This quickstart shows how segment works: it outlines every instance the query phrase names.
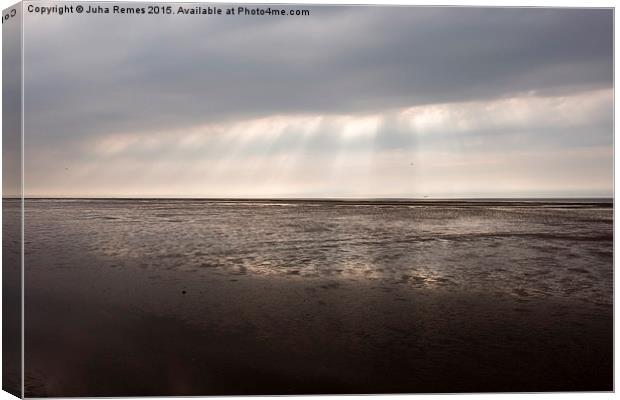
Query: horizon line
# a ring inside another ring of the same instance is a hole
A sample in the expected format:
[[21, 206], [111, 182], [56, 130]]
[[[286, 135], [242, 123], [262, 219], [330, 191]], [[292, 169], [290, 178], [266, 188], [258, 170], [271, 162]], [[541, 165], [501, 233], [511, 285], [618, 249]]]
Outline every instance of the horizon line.
[[614, 200], [614, 196], [531, 196], [505, 197], [217, 197], [195, 196], [51, 196], [35, 195], [33, 196], [3, 196], [3, 199], [74, 199], [107, 200], [187, 200], [236, 201], [457, 201], [494, 200], [521, 200], [525, 201], [534, 200]]

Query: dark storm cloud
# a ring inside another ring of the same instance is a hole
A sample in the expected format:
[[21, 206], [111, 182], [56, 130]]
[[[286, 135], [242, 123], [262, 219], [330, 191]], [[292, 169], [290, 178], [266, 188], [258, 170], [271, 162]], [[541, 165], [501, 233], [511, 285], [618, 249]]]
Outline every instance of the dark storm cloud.
[[589, 9], [507, 9], [314, 6], [309, 17], [224, 17], [66, 16], [62, 18], [27, 16], [25, 36], [27, 139], [33, 146], [96, 134], [174, 128], [274, 114], [315, 114], [372, 112], [407, 106], [498, 98], [526, 92], [537, 94], [570, 93], [612, 86], [612, 11]]

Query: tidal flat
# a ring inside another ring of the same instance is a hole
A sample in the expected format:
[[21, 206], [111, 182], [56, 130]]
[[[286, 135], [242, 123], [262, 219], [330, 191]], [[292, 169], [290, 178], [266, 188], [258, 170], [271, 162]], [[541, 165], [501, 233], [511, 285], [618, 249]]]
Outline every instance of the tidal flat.
[[93, 199], [27, 199], [25, 203], [25, 396], [85, 396], [292, 394], [485, 392], [494, 391], [611, 391], [613, 387], [613, 208], [609, 202], [567, 201], [372, 201]]

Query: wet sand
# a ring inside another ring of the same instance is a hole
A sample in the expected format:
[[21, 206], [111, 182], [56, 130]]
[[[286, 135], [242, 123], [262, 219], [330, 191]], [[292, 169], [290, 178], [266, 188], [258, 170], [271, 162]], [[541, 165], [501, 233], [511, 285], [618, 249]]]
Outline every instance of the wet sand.
[[[26, 255], [26, 396], [192, 395], [441, 392], [612, 390], [612, 325], [611, 280], [612, 268], [611, 209], [594, 205], [578, 212], [569, 207], [515, 209], [512, 205], [490, 212], [488, 204], [469, 211], [453, 205], [437, 212], [396, 206], [378, 211], [362, 207], [295, 210], [282, 206], [231, 205], [228, 212], [199, 204], [126, 203], [121, 205], [40, 201], [30, 204], [25, 232], [31, 245]], [[386, 230], [369, 234], [363, 230], [381, 223]], [[227, 241], [208, 235], [219, 231]], [[311, 247], [309, 237], [321, 246]]]

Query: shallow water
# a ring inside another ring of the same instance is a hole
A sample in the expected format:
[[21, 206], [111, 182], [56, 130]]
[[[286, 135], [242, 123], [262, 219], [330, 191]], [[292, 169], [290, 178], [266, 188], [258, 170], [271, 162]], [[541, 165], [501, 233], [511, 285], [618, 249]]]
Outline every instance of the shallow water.
[[612, 304], [612, 210], [608, 208], [474, 206], [429, 206], [387, 205], [365, 206], [317, 203], [248, 203], [189, 201], [29, 201], [27, 209], [27, 235], [30, 242], [28, 255], [39, 251], [54, 259], [70, 256], [92, 258], [96, 264], [67, 265], [63, 263], [46, 263], [46, 268], [141, 268], [145, 274], [165, 270], [191, 270], [198, 276], [215, 273], [231, 275], [285, 276], [289, 275], [307, 278], [359, 279], [378, 283], [472, 292], [481, 291], [513, 296], [564, 297], [593, 303]]
[[[27, 391], [34, 395], [245, 394], [485, 391], [490, 390], [610, 390], [611, 382], [611, 321], [613, 258], [612, 208], [605, 204], [421, 202], [363, 202], [144, 200], [27, 200], [26, 205], [26, 361]], [[173, 372], [152, 367], [157, 364], [175, 365]], [[568, 362], [584, 366], [579, 370], [564, 366]]]

